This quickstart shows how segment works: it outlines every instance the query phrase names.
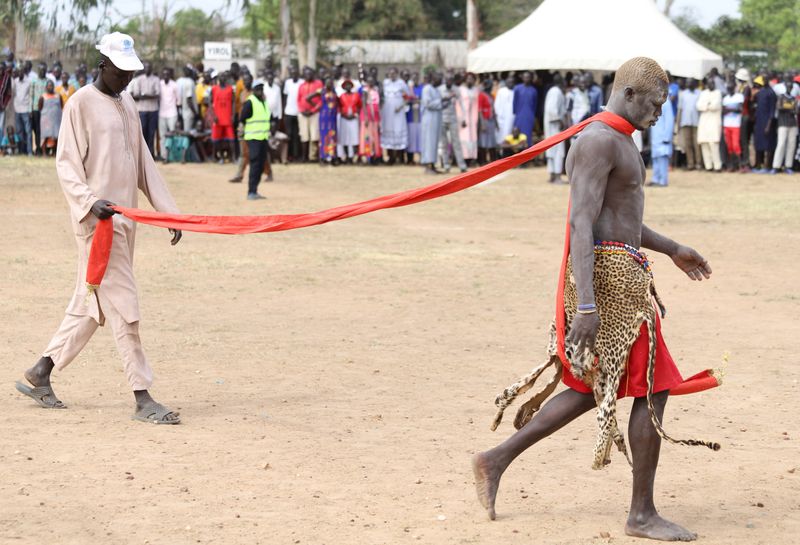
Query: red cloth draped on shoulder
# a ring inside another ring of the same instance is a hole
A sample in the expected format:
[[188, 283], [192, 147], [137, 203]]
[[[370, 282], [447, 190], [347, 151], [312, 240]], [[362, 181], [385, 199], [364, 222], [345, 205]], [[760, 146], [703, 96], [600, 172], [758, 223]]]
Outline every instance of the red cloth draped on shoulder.
[[[406, 206], [445, 196], [472, 187], [501, 173], [525, 163], [555, 145], [575, 135], [592, 122], [600, 121], [621, 132], [628, 134], [633, 132], [633, 126], [623, 118], [613, 113], [606, 111], [595, 115], [512, 156], [492, 162], [484, 166], [431, 185], [379, 197], [364, 201], [312, 213], [262, 216], [217, 216], [169, 214], [115, 206], [116, 211], [135, 221], [161, 227], [190, 231], [221, 234], [244, 234], [281, 231], [313, 226], [352, 217], [383, 209]], [[95, 288], [100, 285], [109, 259], [113, 234], [112, 219], [99, 221], [90, 252], [86, 282]], [[562, 361], [566, 361], [564, 350], [564, 339], [563, 280], [569, 248], [569, 228], [567, 224], [564, 258], [559, 279], [558, 303], [556, 317], [559, 334], [558, 350]], [[718, 381], [707, 371], [693, 377], [672, 393], [689, 393], [716, 386]]]

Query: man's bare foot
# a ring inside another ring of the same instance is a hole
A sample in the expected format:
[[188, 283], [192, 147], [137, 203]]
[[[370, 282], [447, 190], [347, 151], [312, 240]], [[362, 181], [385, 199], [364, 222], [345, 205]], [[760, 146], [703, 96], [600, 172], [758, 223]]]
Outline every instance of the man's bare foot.
[[495, 501], [499, 486], [499, 482], [505, 467], [501, 467], [489, 457], [487, 453], [478, 453], [473, 456], [472, 461], [472, 465], [475, 481], [476, 490], [480, 503], [487, 511], [488, 515], [491, 520], [495, 520], [496, 516], [495, 507]]
[[630, 536], [646, 538], [664, 541], [681, 541], [685, 542], [697, 540], [698, 535], [676, 524], [666, 520], [656, 513], [647, 518], [630, 515], [625, 528], [625, 533]]

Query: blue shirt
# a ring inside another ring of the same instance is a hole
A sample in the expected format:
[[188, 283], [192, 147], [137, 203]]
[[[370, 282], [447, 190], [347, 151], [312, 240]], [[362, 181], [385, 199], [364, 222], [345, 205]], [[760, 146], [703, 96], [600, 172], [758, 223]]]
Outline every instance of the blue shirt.
[[673, 113], [673, 117], [677, 115], [678, 103], [678, 97], [680, 90], [679, 85], [674, 82], [669, 85], [668, 90], [668, 99], [672, 106]]
[[598, 113], [602, 110], [604, 94], [601, 87], [595, 83], [588, 89], [588, 93], [590, 105], [590, 114], [594, 115]]
[[693, 91], [686, 89], [680, 92], [678, 100], [678, 109], [681, 111], [679, 123], [679, 127], [690, 126], [697, 127], [699, 120], [699, 113], [696, 106], [697, 101], [700, 95], [700, 90], [696, 89]]
[[651, 151], [652, 157], [672, 156], [672, 145], [673, 139], [674, 117], [671, 105], [666, 101], [662, 107], [662, 112], [656, 124], [650, 129]]

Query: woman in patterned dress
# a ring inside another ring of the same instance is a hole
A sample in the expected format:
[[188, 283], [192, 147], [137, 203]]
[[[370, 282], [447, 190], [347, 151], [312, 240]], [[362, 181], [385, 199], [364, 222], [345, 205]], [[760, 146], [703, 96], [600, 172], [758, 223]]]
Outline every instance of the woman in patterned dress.
[[337, 117], [339, 104], [338, 97], [335, 91], [335, 81], [331, 78], [325, 79], [325, 86], [322, 92], [322, 104], [319, 117], [319, 129], [321, 141], [320, 148], [320, 162], [329, 164], [333, 162], [337, 155]]
[[375, 78], [371, 74], [361, 90], [362, 100], [362, 107], [359, 118], [360, 124], [359, 155], [366, 158], [366, 161], [371, 164], [375, 164], [382, 156], [380, 129], [381, 118], [380, 95], [377, 87]]

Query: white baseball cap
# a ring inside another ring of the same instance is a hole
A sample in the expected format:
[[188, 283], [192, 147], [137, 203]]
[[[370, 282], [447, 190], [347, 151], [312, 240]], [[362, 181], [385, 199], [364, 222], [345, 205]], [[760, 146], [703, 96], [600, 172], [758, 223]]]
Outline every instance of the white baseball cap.
[[265, 81], [262, 79], [257, 79], [252, 82], [251, 88], [254, 89], [257, 87], [262, 86], [262, 87], [265, 86]]
[[142, 70], [144, 67], [133, 48], [134, 40], [128, 35], [118, 32], [114, 32], [109, 34], [104, 35], [100, 41], [101, 42], [94, 47], [103, 55], [109, 58], [114, 65], [121, 70], [130, 71]]

